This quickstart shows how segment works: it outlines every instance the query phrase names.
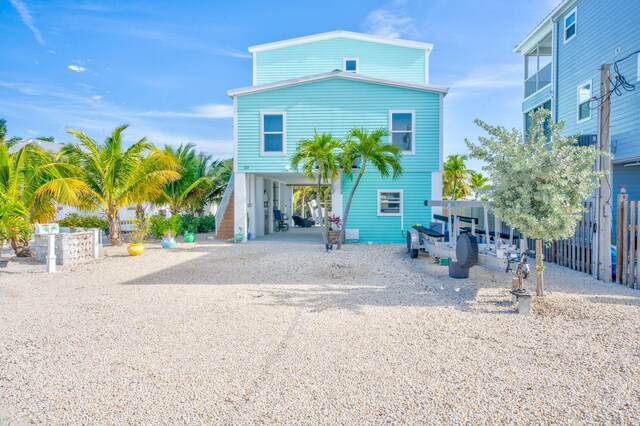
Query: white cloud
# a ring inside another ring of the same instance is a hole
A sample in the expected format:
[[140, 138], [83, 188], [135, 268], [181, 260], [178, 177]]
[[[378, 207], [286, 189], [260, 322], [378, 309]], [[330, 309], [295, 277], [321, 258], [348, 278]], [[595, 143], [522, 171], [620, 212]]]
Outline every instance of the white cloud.
[[522, 63], [515, 64], [497, 65], [489, 67], [479, 67], [475, 68], [468, 74], [450, 84], [450, 93], [449, 97], [473, 93], [482, 90], [510, 88], [524, 85], [522, 67]]
[[394, 0], [385, 7], [373, 10], [366, 17], [362, 25], [365, 32], [385, 37], [398, 38], [404, 36], [416, 35], [417, 31], [414, 21], [406, 12], [404, 7], [407, 2], [403, 0]]
[[99, 95], [96, 95], [92, 97], [93, 100], [98, 101], [102, 100], [103, 98], [103, 97]]
[[68, 68], [69, 69], [76, 72], [80, 73], [86, 71], [86, 68], [82, 67], [83, 66], [73, 65], [69, 65]]
[[18, 12], [23, 22], [31, 31], [38, 42], [40, 44], [44, 46], [45, 43], [39, 29], [35, 26], [33, 18], [29, 10], [25, 4], [20, 0], [10, 0], [11, 3]]
[[233, 118], [233, 106], [229, 104], [206, 104], [193, 107], [190, 111], [185, 112], [163, 111], [149, 111], [144, 115], [152, 116], [192, 118], [211, 118], [215, 119], [222, 118]]

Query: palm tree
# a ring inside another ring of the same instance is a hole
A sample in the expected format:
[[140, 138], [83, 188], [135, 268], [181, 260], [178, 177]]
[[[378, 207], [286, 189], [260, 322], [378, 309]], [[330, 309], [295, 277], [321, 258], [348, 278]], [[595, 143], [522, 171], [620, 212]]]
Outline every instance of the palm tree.
[[469, 185], [469, 171], [466, 166], [467, 156], [463, 155], [452, 154], [448, 156], [443, 165], [443, 195], [445, 199], [450, 199], [452, 200], [461, 199], [471, 195], [471, 189]]
[[489, 178], [482, 175], [482, 173], [470, 170], [470, 180], [469, 182], [470, 188], [474, 195], [474, 200], [478, 200], [478, 198], [483, 189], [487, 187], [489, 182]]
[[233, 172], [233, 159], [226, 159], [222, 160], [214, 160], [207, 166], [205, 174], [211, 178], [210, 183], [206, 190], [204, 197], [199, 197], [197, 201], [200, 207], [198, 213], [202, 214], [204, 204], [214, 204], [219, 205], [223, 197], [228, 184]]
[[177, 149], [167, 145], [164, 150], [167, 155], [172, 155], [174, 158], [181, 176], [179, 179], [173, 180], [166, 184], [162, 194], [158, 202], [169, 204], [170, 212], [174, 215], [186, 210], [197, 197], [205, 194], [206, 188], [211, 183], [211, 177], [207, 175], [201, 166], [202, 158], [196, 153], [194, 144], [189, 143], [187, 144], [181, 144]]
[[341, 234], [339, 239], [337, 248], [341, 249], [342, 242], [344, 239], [346, 226], [351, 205], [355, 192], [364, 173], [368, 164], [371, 163], [382, 178], [386, 178], [390, 176], [395, 179], [402, 175], [403, 169], [401, 164], [402, 152], [398, 146], [384, 141], [383, 138], [389, 135], [388, 129], [380, 128], [369, 131], [363, 128], [354, 128], [350, 130], [343, 157], [345, 173], [352, 178], [352, 166], [356, 161], [359, 165], [359, 171], [356, 179], [351, 189], [344, 213]]
[[122, 245], [119, 219], [119, 210], [139, 200], [142, 193], [160, 194], [161, 188], [169, 182], [179, 178], [180, 174], [168, 167], [159, 154], [147, 155], [154, 151], [152, 145], [144, 137], [125, 150], [122, 141], [122, 132], [129, 126], [124, 124], [115, 128], [111, 134], [101, 143], [97, 143], [80, 130], [68, 130], [76, 138], [77, 142], [64, 145], [61, 154], [69, 164], [77, 166], [77, 175], [74, 180], [80, 183], [80, 198], [76, 205], [87, 210], [101, 210], [106, 217], [109, 227], [109, 238], [112, 245]]
[[[335, 138], [329, 133], [324, 132], [320, 134], [315, 129], [313, 139], [304, 139], [299, 142], [295, 152], [291, 159], [291, 165], [296, 170], [301, 166], [303, 174], [311, 179], [317, 179], [317, 186], [316, 195], [317, 207], [321, 213], [321, 187], [323, 182], [327, 183], [334, 179], [339, 175], [342, 165], [341, 151], [343, 148], [343, 144], [341, 140]], [[328, 241], [325, 222], [321, 221], [321, 231], [326, 244]], [[329, 206], [325, 206], [325, 212], [328, 207]]]

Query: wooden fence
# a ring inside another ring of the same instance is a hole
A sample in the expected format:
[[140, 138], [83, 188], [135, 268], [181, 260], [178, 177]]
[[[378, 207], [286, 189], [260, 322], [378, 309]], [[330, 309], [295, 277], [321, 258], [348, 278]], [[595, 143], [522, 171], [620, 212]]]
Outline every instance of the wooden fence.
[[[584, 202], [584, 211], [576, 227], [576, 231], [573, 237], [543, 245], [543, 252], [545, 261], [554, 263], [581, 272], [592, 274], [593, 264], [593, 252], [596, 217], [596, 210], [593, 202]], [[477, 225], [479, 229], [486, 229], [483, 217], [482, 208], [473, 208], [456, 209], [456, 214], [479, 218], [479, 224]], [[489, 231], [495, 231], [495, 220], [493, 214], [488, 213], [488, 225]], [[527, 239], [527, 246], [530, 251], [535, 251], [536, 239]], [[510, 229], [506, 224], [502, 223], [501, 232], [505, 234], [510, 234]], [[516, 228], [513, 235], [520, 239], [520, 233]], [[448, 210], [443, 207], [443, 214], [447, 216]]]
[[618, 195], [617, 212], [616, 243], [617, 250], [616, 269], [616, 282], [623, 284], [631, 288], [640, 289], [640, 250], [638, 250], [638, 232], [640, 229], [640, 201], [629, 201], [627, 193]]

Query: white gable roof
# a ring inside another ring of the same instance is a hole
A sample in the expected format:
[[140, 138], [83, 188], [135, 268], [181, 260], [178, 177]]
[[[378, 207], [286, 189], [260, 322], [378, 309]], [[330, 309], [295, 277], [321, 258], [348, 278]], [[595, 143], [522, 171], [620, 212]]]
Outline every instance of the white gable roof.
[[252, 53], [290, 46], [306, 43], [337, 38], [346, 38], [405, 47], [420, 49], [424, 49], [429, 53], [433, 48], [433, 44], [421, 42], [404, 40], [353, 32], [340, 30], [336, 30], [330, 32], [280, 41], [253, 46], [249, 47], [249, 52]]
[[230, 97], [261, 92], [303, 84], [338, 78], [365, 82], [428, 92], [434, 92], [446, 95], [448, 91], [447, 87], [424, 84], [377, 78], [354, 73], [337, 70], [330, 72], [290, 79], [276, 82], [230, 90], [227, 93]]

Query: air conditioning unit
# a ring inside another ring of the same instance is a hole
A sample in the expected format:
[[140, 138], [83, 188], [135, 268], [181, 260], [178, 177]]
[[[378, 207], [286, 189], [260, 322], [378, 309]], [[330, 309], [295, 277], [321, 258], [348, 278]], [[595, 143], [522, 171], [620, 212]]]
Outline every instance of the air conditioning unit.
[[587, 134], [583, 135], [578, 136], [578, 146], [586, 146], [597, 145], [597, 135], [593, 134]]

